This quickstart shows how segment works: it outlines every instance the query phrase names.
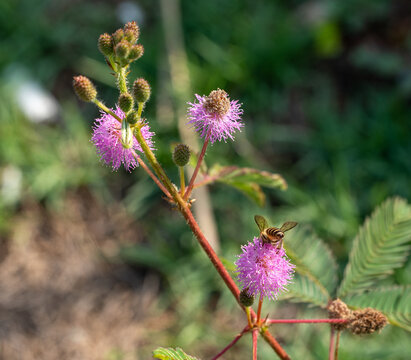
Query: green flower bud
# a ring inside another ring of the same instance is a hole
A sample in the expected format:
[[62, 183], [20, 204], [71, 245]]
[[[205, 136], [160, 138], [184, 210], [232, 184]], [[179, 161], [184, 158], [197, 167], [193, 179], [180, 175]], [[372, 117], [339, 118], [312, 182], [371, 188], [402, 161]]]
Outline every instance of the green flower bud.
[[188, 146], [184, 144], [178, 144], [174, 149], [172, 159], [173, 157], [173, 160], [176, 165], [181, 167], [186, 165], [189, 161], [190, 157], [190, 150]]
[[88, 102], [94, 101], [97, 95], [97, 91], [93, 84], [87, 77], [81, 75], [79, 76], [75, 76], [73, 79], [73, 87], [76, 94], [81, 100]]
[[133, 22], [128, 22], [124, 27], [125, 38], [131, 43], [135, 43], [138, 40], [140, 31], [139, 32], [139, 28], [135, 21], [131, 21]]
[[136, 124], [139, 118], [138, 119], [138, 115], [137, 112], [133, 111], [131, 112], [127, 115], [126, 120], [130, 125], [132, 125]]
[[131, 95], [127, 93], [122, 93], [124, 94], [121, 94], [118, 101], [120, 109], [124, 112], [127, 113], [132, 109], [133, 105], [133, 99]]
[[140, 103], [144, 103], [148, 101], [150, 97], [151, 93], [151, 90], [150, 86], [146, 80], [142, 78], [136, 79], [133, 85], [133, 95], [136, 102]]
[[105, 34], [100, 35], [98, 42], [98, 47], [100, 51], [103, 55], [108, 56], [112, 55], [114, 50], [113, 49], [113, 40], [111, 36], [109, 34], [105, 33]]
[[254, 301], [254, 295], [249, 294], [248, 292], [248, 288], [244, 288], [240, 293], [239, 299], [241, 304], [246, 307], [249, 307], [253, 305]]
[[115, 31], [112, 35], [115, 45], [116, 44], [120, 43], [123, 39], [124, 37], [124, 33], [123, 29], [119, 29]]
[[138, 59], [143, 56], [144, 52], [144, 47], [140, 44], [136, 45], [133, 45], [130, 50], [128, 57], [129, 60], [134, 61]]
[[128, 55], [130, 50], [130, 46], [129, 43], [123, 40], [115, 46], [115, 52], [117, 56], [121, 59], [126, 59]]

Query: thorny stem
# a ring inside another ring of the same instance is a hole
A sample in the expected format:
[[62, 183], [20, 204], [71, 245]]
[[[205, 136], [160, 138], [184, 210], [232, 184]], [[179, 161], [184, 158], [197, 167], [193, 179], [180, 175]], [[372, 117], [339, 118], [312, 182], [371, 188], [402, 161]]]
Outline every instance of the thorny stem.
[[198, 159], [196, 167], [191, 178], [187, 189], [184, 195], [184, 199], [187, 200], [189, 197], [193, 188], [194, 184], [194, 182], [197, 176], [203, 159], [209, 142], [210, 136], [210, 131], [209, 131], [204, 142], [201, 152]]
[[257, 324], [259, 324], [261, 318], [261, 314], [263, 299], [262, 295], [260, 295], [258, 307], [257, 314]]
[[253, 360], [257, 360], [257, 345], [258, 329], [254, 329], [252, 333], [252, 340], [253, 356]]
[[335, 331], [333, 327], [331, 325], [330, 330], [330, 335], [329, 352], [329, 360], [334, 360], [334, 339]]
[[172, 200], [173, 199], [169, 192], [167, 190], [158, 179], [150, 169], [141, 158], [141, 157], [138, 156], [134, 150], [132, 150], [132, 153], [136, 160], [147, 173], [152, 179], [155, 183], [163, 192], [168, 198]]
[[346, 323], [348, 319], [268, 319], [266, 323], [269, 324], [294, 323]]
[[337, 331], [336, 341], [335, 352], [334, 356], [334, 360], [338, 360], [338, 354], [339, 344], [341, 331]]
[[220, 352], [214, 357], [213, 356], [212, 360], [216, 360], [217, 359], [221, 356], [228, 350], [233, 346], [234, 346], [239, 339], [243, 336], [243, 334], [250, 330], [248, 326], [246, 326], [228, 345]]
[[122, 119], [118, 116], [111, 110], [105, 106], [102, 102], [97, 99], [94, 99], [93, 101], [95, 105], [97, 105], [100, 109], [114, 117], [117, 120], [121, 123], [122, 121]]
[[118, 86], [119, 86], [120, 93], [128, 93], [126, 77], [126, 68], [124, 67], [120, 67], [119, 71], [117, 73]]
[[180, 183], [180, 193], [183, 195], [185, 191], [185, 177], [184, 168], [183, 166], [179, 166]]

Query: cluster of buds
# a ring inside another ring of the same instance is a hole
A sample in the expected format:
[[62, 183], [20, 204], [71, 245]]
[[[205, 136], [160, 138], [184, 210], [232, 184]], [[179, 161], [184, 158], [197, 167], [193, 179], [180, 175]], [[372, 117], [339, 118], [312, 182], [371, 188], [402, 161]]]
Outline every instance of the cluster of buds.
[[110, 64], [113, 60], [119, 67], [125, 67], [142, 56], [144, 52], [144, 48], [141, 44], [137, 44], [140, 32], [138, 25], [133, 21], [127, 23], [124, 27], [117, 30], [111, 35], [107, 33], [100, 35], [98, 42], [98, 47], [102, 54], [107, 58]]
[[337, 331], [347, 329], [357, 335], [370, 334], [380, 330], [387, 324], [387, 319], [381, 312], [371, 308], [367, 308], [353, 311], [349, 309], [347, 305], [339, 299], [337, 299], [329, 303], [328, 307], [329, 317], [332, 319], [344, 319], [348, 321], [341, 323], [335, 323], [330, 325]]

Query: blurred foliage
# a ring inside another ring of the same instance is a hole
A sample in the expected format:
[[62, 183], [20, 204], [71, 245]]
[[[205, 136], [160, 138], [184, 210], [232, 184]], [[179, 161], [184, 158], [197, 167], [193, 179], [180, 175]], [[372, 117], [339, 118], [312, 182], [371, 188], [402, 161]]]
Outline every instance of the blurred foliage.
[[[397, 195], [411, 201], [410, 120], [411, 73], [408, 53], [411, 49], [410, 2], [382, 0], [311, 1], [223, 0], [216, 3], [197, 0], [181, 0], [182, 26], [193, 90], [203, 95], [215, 88], [223, 88], [244, 104], [246, 128], [234, 143], [215, 145], [209, 148], [206, 160], [209, 165], [251, 167], [281, 174], [290, 186], [286, 192], [268, 191], [267, 206], [263, 209], [222, 184], [211, 185], [212, 199], [222, 243], [222, 254], [232, 263], [241, 245], [257, 233], [253, 219], [254, 213], [262, 213], [277, 224], [289, 219], [310, 225], [324, 242], [314, 242], [319, 249], [331, 248], [336, 257], [336, 275], [342, 275], [357, 229], [367, 215], [387, 198]], [[98, 112], [90, 106], [77, 104], [71, 89], [71, 75], [82, 73], [96, 81], [101, 96], [109, 106], [115, 103], [114, 81], [96, 47], [98, 34], [113, 31], [126, 21], [119, 17], [121, 1], [100, 1], [2, 0], [0, 4], [1, 51], [0, 56], [0, 167], [2, 195], [0, 199], [0, 228], [7, 229], [10, 217], [19, 209], [19, 203], [32, 199], [48, 205], [59, 203], [68, 188], [86, 186], [106, 200], [124, 201], [129, 211], [140, 220], [147, 242], [120, 251], [125, 260], [161, 274], [167, 280], [164, 292], [165, 303], [171, 301], [182, 322], [170, 332], [170, 341], [193, 353], [205, 337], [218, 349], [230, 341], [232, 333], [213, 334], [206, 315], [198, 310], [216, 303], [215, 308], [234, 309], [235, 305], [177, 214], [168, 210], [155, 188], [140, 171], [114, 173], [100, 164], [88, 140], [92, 119]], [[156, 144], [160, 160], [176, 182], [177, 176], [169, 151], [171, 143], [179, 140], [177, 126], [164, 126], [156, 95], [162, 88], [172, 104], [166, 113], [175, 119], [173, 94], [169, 94], [168, 73], [162, 23], [158, 2], [134, 1], [136, 18], [141, 25], [145, 55], [133, 68], [132, 76], [145, 76], [152, 85], [155, 94], [147, 107], [147, 115], [157, 136]], [[12, 77], [12, 68], [22, 68], [60, 102], [59, 116], [53, 121], [39, 124], [28, 120], [19, 107]], [[406, 358], [411, 350], [403, 330], [387, 329], [381, 336], [363, 340], [343, 335], [340, 359]], [[325, 358], [327, 351], [325, 328], [302, 326], [289, 329], [282, 327], [287, 350], [296, 358]], [[410, 282], [411, 261], [407, 260], [390, 278], [389, 286], [399, 289]], [[13, 198], [5, 197], [7, 175], [15, 189], [21, 176], [21, 188]], [[268, 359], [273, 353], [262, 345], [260, 353]], [[240, 342], [237, 347], [247, 355], [249, 344]], [[298, 308], [300, 317], [313, 315], [309, 310]], [[180, 296], [189, 288], [191, 296]], [[331, 282], [331, 277], [324, 282], [326, 289]], [[301, 279], [295, 283], [306, 287]], [[281, 306], [272, 304], [273, 311]]]

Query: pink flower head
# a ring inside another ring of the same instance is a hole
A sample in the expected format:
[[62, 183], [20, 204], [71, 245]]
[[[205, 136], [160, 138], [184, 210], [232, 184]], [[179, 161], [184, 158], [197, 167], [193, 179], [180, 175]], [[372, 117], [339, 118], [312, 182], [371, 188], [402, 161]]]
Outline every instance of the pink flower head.
[[199, 103], [189, 103], [188, 115], [189, 119], [188, 124], [192, 124], [201, 137], [209, 137], [211, 143], [222, 140], [226, 141], [228, 137], [233, 140], [233, 134], [236, 130], [240, 130], [244, 125], [241, 121], [241, 117], [243, 110], [237, 100], [231, 101], [225, 91], [219, 89], [211, 92], [209, 96], [203, 96], [195, 95]]
[[254, 237], [254, 241], [242, 246], [243, 253], [239, 256], [236, 262], [238, 279], [243, 288], [247, 288], [250, 295], [256, 296], [259, 294], [263, 297], [268, 297], [272, 299], [277, 299], [280, 291], [287, 291], [286, 285], [290, 283], [294, 271], [295, 265], [291, 264], [285, 253], [284, 248], [278, 249], [270, 244], [264, 244], [260, 238]]
[[[123, 163], [126, 170], [130, 171], [139, 165], [134, 156], [132, 152], [143, 152], [141, 147], [133, 134], [130, 142], [131, 146], [128, 148], [124, 147], [121, 140], [121, 123], [111, 115], [103, 112], [101, 117], [95, 120], [91, 142], [96, 146], [96, 150], [100, 157], [107, 165], [111, 165], [113, 170], [117, 170]], [[142, 135], [151, 149], [154, 149], [152, 138], [154, 133], [150, 131], [150, 127], [146, 124], [141, 129]], [[125, 115], [123, 111], [119, 108], [112, 110], [116, 115], [122, 119], [124, 119]]]

